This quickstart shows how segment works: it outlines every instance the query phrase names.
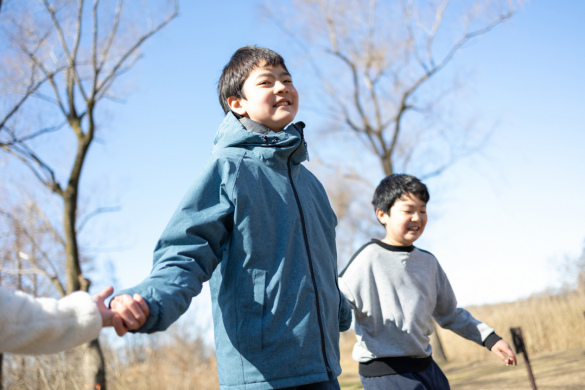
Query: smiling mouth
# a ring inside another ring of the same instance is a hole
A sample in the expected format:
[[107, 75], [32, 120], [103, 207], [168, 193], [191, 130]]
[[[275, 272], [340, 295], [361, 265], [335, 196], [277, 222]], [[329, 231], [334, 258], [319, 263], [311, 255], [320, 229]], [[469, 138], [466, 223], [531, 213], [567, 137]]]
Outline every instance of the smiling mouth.
[[280, 101], [273, 106], [276, 107], [288, 106], [292, 104], [291, 102], [287, 100], [282, 100], [284, 101]]

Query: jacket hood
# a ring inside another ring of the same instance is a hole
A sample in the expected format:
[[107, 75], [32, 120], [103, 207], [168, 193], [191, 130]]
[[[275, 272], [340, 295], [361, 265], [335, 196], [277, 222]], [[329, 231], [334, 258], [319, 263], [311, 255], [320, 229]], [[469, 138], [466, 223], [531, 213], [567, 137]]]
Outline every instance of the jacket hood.
[[222, 149], [235, 148], [242, 148], [251, 151], [254, 155], [268, 163], [276, 164], [287, 163], [289, 159], [296, 165], [308, 159], [307, 147], [304, 137], [304, 122], [298, 122], [290, 125], [280, 132], [274, 132], [261, 124], [247, 118], [238, 119], [230, 111], [224, 119], [217, 132], [215, 138], [212, 153], [216, 153]]

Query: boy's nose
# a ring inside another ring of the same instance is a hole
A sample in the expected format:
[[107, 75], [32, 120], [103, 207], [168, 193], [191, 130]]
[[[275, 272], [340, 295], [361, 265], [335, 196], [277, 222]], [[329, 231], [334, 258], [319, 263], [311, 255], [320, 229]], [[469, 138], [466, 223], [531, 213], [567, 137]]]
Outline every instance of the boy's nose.
[[275, 85], [275, 92], [278, 93], [288, 92], [288, 90], [285, 84], [281, 82], [276, 82]]

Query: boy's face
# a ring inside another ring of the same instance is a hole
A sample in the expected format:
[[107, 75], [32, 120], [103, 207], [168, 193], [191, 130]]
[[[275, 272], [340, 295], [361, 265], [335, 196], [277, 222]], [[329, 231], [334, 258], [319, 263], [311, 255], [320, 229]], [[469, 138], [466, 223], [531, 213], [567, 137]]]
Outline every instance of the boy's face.
[[298, 104], [299, 100], [298, 93], [293, 84], [291, 76], [281, 65], [274, 68], [269, 68], [262, 66], [254, 69], [244, 83], [243, 88], [243, 94], [246, 98], [237, 98], [233, 96], [228, 98], [228, 103], [233, 111], [243, 116], [251, 119], [262, 124], [275, 132], [281, 131], [286, 126], [293, 121], [298, 110]]
[[385, 225], [386, 232], [386, 236], [383, 241], [391, 245], [402, 246], [410, 246], [421, 236], [425, 228], [427, 222], [426, 203], [422, 201], [412, 194], [406, 194], [394, 203], [390, 210], [390, 215], [379, 209], [376, 210], [376, 214], [381, 223]]

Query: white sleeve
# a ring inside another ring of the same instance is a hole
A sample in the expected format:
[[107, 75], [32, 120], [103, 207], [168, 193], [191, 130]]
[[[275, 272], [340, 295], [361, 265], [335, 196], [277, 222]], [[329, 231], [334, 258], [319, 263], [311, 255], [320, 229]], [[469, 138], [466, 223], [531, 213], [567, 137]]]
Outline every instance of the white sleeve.
[[350, 307], [355, 310], [360, 310], [360, 309], [356, 304], [356, 299], [352, 291], [346, 282], [348, 278], [341, 277], [339, 279], [338, 277], [339, 288], [342, 293], [345, 297], [349, 303]]
[[21, 292], [10, 293], [0, 287], [0, 352], [19, 354], [47, 354], [56, 353], [79, 345], [97, 338], [102, 327], [102, 320], [98, 309], [91, 296], [84, 292], [75, 292], [59, 300], [50, 298], [37, 298]]

